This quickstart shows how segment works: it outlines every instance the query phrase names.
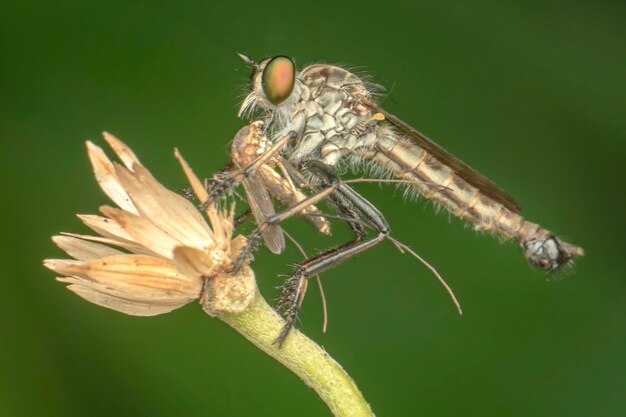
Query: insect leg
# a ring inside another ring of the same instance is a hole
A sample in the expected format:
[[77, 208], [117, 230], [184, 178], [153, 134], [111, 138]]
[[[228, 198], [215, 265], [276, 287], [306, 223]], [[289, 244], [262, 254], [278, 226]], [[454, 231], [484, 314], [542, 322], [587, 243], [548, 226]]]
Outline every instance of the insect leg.
[[234, 220], [234, 224], [235, 228], [239, 227], [241, 224], [253, 217], [252, 210], [248, 209], [240, 215], [235, 218]]

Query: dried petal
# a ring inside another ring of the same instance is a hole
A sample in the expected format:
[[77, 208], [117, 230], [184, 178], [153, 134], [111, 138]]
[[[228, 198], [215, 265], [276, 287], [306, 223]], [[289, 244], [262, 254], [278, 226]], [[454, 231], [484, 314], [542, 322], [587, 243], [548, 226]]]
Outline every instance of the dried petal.
[[70, 256], [78, 260], [85, 261], [113, 255], [122, 254], [122, 252], [105, 245], [84, 240], [69, 236], [61, 236], [57, 235], [52, 237], [52, 239], [58, 247], [65, 251]]
[[[175, 149], [175, 156], [179, 161], [188, 180], [200, 202], [204, 204], [208, 199], [208, 195], [206, 190], [200, 181], [186, 161], [177, 149]], [[219, 216], [215, 207], [213, 204], [208, 204], [206, 208], [206, 213], [209, 219], [213, 231], [216, 236], [223, 236], [222, 223], [225, 219]]]
[[167, 313], [173, 310], [181, 307], [180, 303], [172, 303], [149, 301], [128, 300], [122, 296], [117, 296], [110, 293], [104, 285], [74, 278], [59, 278], [58, 281], [70, 283], [67, 288], [86, 300], [100, 306], [121, 312], [126, 314], [138, 316], [152, 316]]
[[203, 284], [200, 278], [183, 275], [171, 261], [143, 255], [124, 254], [111, 256], [85, 262], [54, 260], [47, 261], [46, 266], [61, 274], [75, 277], [105, 285], [110, 293], [116, 294], [123, 294], [126, 299], [139, 301], [162, 301], [170, 303], [179, 303], [181, 306], [198, 297]]
[[141, 163], [137, 157], [132, 150], [115, 136], [105, 131], [102, 135], [109, 145], [124, 164], [128, 169], [132, 169], [134, 164], [141, 165]]
[[124, 188], [120, 183], [115, 171], [114, 166], [102, 149], [91, 142], [87, 141], [88, 154], [93, 168], [96, 179], [100, 187], [111, 200], [122, 209], [135, 213], [137, 212]]
[[109, 238], [71, 233], [66, 232], [62, 232], [62, 236], [67, 236], [89, 241], [102, 243], [122, 248], [130, 252], [141, 254], [156, 255], [151, 251], [135, 243], [131, 242], [127, 242], [119, 240]]
[[216, 264], [210, 256], [204, 251], [190, 247], [180, 246], [173, 250], [173, 259], [176, 266], [180, 272], [186, 275], [194, 277], [211, 276], [216, 272]]
[[116, 170], [121, 181], [134, 203], [142, 217], [149, 219], [157, 226], [186, 246], [201, 247], [207, 247], [213, 244], [213, 234], [200, 214], [190, 202], [181, 196], [168, 190], [156, 181], [148, 171], [141, 166], [134, 166], [135, 172], [130, 171], [118, 165]]
[[113, 219], [96, 215], [83, 215], [79, 214], [77, 216], [85, 225], [103, 236], [111, 238], [118, 241], [131, 243], [133, 238]]

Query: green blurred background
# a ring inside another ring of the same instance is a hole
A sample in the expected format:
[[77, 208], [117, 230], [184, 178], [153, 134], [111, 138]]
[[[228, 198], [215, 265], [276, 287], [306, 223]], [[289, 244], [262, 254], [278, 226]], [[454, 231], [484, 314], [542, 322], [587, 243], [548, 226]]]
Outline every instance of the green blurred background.
[[[476, 233], [421, 202], [408, 204], [392, 187], [360, 186], [360, 190], [387, 214], [396, 237], [410, 245], [441, 270], [463, 304], [465, 316], [459, 317], [443, 289], [423, 266], [386, 243], [323, 275], [330, 313], [329, 331], [323, 335], [319, 293], [311, 291], [304, 306], [299, 327], [326, 348], [353, 375], [378, 416], [626, 416], [626, 309], [624, 193], [626, 146], [626, 8], [624, 2], [464, 1], [329, 2], [321, 1], [248, 3], [116, 1], [3, 2], [0, 11], [0, 127], [3, 188], [0, 298], [0, 416], [325, 416], [330, 412], [308, 387], [221, 322], [206, 317], [195, 304], [155, 319], [130, 317], [88, 304], [64, 289], [41, 264], [43, 258], [61, 256], [48, 237], [61, 231], [86, 232], [74, 213], [93, 213], [107, 201], [94, 182], [83, 143], [107, 129], [127, 142], [162, 182], [177, 189], [186, 183], [171, 153], [178, 146], [199, 174], [209, 175], [225, 164], [230, 137], [245, 123], [235, 116], [249, 73], [234, 53], [239, 50], [257, 58], [279, 54], [294, 56], [300, 66], [319, 60], [362, 68], [392, 92], [383, 105], [495, 180], [520, 202], [527, 216], [587, 249], [574, 272], [554, 280], [526, 265], [518, 247]], [[275, 299], [282, 275], [301, 257], [291, 248], [279, 257], [261, 249], [254, 264], [265, 297]], [[311, 252], [349, 237], [340, 226], [332, 238], [322, 237], [297, 218], [285, 225]]]

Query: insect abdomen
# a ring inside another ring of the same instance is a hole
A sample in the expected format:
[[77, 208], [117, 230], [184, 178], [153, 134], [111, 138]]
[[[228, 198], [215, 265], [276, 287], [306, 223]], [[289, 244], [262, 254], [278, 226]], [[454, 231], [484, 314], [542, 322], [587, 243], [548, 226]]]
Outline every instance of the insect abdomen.
[[513, 212], [484, 194], [461, 178], [450, 168], [419, 147], [390, 135], [383, 131], [379, 138], [376, 148], [361, 151], [362, 155], [389, 171], [398, 178], [412, 182], [411, 186], [420, 194], [444, 208], [454, 215], [473, 224], [476, 230], [489, 231], [508, 239], [513, 238], [519, 241], [529, 262], [537, 267], [548, 270], [555, 270], [568, 263], [576, 256], [583, 255], [583, 250], [576, 246], [560, 240], [549, 231]]

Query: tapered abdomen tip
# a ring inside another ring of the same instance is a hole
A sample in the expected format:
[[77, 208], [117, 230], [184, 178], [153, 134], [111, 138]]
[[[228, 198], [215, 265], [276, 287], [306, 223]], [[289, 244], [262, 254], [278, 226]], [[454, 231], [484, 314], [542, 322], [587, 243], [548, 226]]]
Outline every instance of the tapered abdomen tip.
[[539, 268], [549, 271], [556, 271], [569, 264], [573, 261], [575, 257], [584, 255], [584, 250], [578, 246], [562, 241], [552, 234], [545, 239], [532, 239], [522, 243], [525, 256], [531, 264]]

